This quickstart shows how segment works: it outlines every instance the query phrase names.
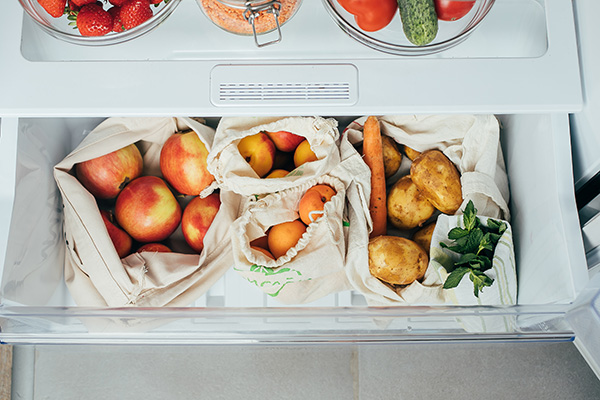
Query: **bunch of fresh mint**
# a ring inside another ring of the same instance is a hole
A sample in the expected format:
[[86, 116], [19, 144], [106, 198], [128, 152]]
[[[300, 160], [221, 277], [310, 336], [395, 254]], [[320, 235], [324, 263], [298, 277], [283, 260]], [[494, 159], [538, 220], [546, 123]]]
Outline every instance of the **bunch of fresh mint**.
[[457, 287], [464, 275], [469, 273], [469, 277], [474, 286], [474, 294], [477, 298], [484, 287], [492, 285], [493, 279], [483, 273], [491, 268], [495, 248], [500, 238], [507, 228], [507, 224], [505, 222], [488, 219], [487, 226], [483, 225], [476, 215], [477, 211], [470, 200], [464, 210], [463, 221], [464, 228], [454, 227], [448, 234], [448, 239], [453, 241], [449, 246], [441, 241], [440, 246], [462, 255], [451, 268], [446, 268], [449, 274], [442, 288], [447, 289]]

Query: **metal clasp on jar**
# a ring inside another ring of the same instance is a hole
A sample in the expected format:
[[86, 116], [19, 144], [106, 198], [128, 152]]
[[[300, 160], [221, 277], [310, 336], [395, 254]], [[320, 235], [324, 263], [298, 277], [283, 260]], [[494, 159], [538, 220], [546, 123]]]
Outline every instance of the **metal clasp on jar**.
[[[279, 20], [279, 12], [281, 8], [281, 1], [273, 0], [271, 1], [261, 2], [257, 5], [254, 5], [252, 1], [246, 1], [246, 9], [244, 13], [245, 18], [252, 26], [255, 43], [257, 47], [262, 47], [280, 42], [282, 38]], [[278, 37], [276, 39], [262, 43], [259, 43], [255, 24], [255, 19], [264, 11], [272, 14], [275, 20]]]

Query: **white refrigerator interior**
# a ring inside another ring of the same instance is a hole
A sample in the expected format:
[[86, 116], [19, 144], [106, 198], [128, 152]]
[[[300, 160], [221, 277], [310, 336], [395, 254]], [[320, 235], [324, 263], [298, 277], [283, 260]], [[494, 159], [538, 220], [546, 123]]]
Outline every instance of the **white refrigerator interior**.
[[[586, 66], [597, 64], [597, 58], [587, 50], [594, 42], [591, 1], [547, 0], [498, 0], [488, 17], [467, 41], [448, 51], [424, 57], [400, 57], [377, 52], [354, 41], [336, 26], [319, 0], [305, 0], [296, 16], [283, 27], [283, 43], [256, 50], [252, 39], [232, 35], [212, 25], [192, 0], [183, 0], [171, 17], [149, 35], [118, 46], [91, 48], [62, 43], [44, 33], [11, 1], [1, 15], [0, 68], [0, 169], [9, 172], [0, 177], [0, 340], [9, 343], [72, 343], [221, 344], [347, 342], [382, 343], [465, 340], [579, 340], [582, 351], [591, 363], [600, 356], [590, 344], [600, 336], [597, 281], [589, 277], [574, 188], [597, 167], [593, 153], [571, 157], [570, 127], [576, 129], [575, 150], [586, 147], [597, 117], [590, 109], [597, 93], [587, 87], [597, 82]], [[113, 116], [205, 116], [214, 127], [222, 116], [255, 115], [336, 115], [341, 129], [357, 116], [414, 113], [493, 113], [501, 121], [501, 142], [509, 179], [519, 287], [517, 306], [510, 307], [408, 307], [368, 308], [359, 292], [342, 292], [301, 307], [283, 307], [231, 271], [191, 307], [175, 309], [85, 308], [74, 305], [62, 276], [64, 253], [60, 198], [52, 174], [52, 167], [69, 153], [102, 119]], [[507, 323], [503, 330], [473, 332], [466, 328], [470, 319]], [[76, 87], [77, 95], [65, 85], [65, 76]], [[136, 328], [139, 324], [153, 327], [147, 331]], [[579, 51], [584, 71], [580, 74]]]

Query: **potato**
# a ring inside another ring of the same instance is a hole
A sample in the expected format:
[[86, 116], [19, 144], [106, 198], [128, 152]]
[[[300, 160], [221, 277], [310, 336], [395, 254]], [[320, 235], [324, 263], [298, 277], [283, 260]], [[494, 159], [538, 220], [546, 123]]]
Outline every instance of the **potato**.
[[415, 159], [411, 165], [410, 174], [414, 183], [423, 194], [423, 196], [429, 200], [434, 207], [443, 213], [448, 214], [454, 214], [459, 208], [462, 202], [462, 190], [459, 173], [454, 164], [439, 150], [428, 150]]
[[414, 161], [421, 153], [405, 145], [404, 146], [404, 154], [412, 161]]
[[430, 251], [432, 236], [433, 232], [435, 228], [435, 222], [427, 225], [423, 227], [413, 234], [412, 240], [421, 246], [425, 250], [428, 255], [430, 255]]
[[400, 237], [390, 236], [379, 236], [370, 240], [368, 247], [369, 257], [369, 269], [371, 274], [375, 277], [387, 283], [395, 285], [407, 285], [415, 281], [423, 278], [428, 265], [428, 257], [424, 250], [417, 244], [411, 240]]
[[385, 179], [389, 178], [397, 172], [401, 164], [402, 160], [402, 155], [398, 149], [395, 141], [391, 138], [382, 134], [382, 143], [383, 157], [385, 173]]
[[432, 216], [435, 210], [432, 204], [426, 199], [413, 182], [410, 176], [406, 175], [398, 180], [389, 192], [387, 199], [387, 209], [389, 221], [396, 227], [400, 229], [411, 229], [420, 226]]

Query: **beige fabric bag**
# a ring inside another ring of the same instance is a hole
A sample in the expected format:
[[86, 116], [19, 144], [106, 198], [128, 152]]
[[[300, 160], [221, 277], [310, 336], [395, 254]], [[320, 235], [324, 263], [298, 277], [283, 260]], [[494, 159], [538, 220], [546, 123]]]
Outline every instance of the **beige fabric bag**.
[[[510, 215], [508, 207], [509, 194], [507, 177], [499, 139], [499, 124], [494, 115], [403, 115], [379, 117], [382, 134], [392, 137], [396, 142], [422, 152], [431, 149], [439, 149], [456, 165], [460, 173], [464, 201], [457, 213], [461, 213], [468, 201], [472, 199], [479, 215], [509, 220]], [[394, 289], [371, 275], [368, 268], [368, 252], [366, 248], [355, 256], [364, 261], [351, 264], [353, 268], [348, 268], [349, 279], [355, 289], [364, 295], [369, 305], [442, 304], [446, 302], [441, 286], [442, 282], [433, 267], [429, 265], [422, 282], [415, 282], [405, 287]], [[351, 123], [345, 131], [351, 143], [358, 143], [362, 141], [362, 127], [367, 117], [362, 117]], [[407, 174], [410, 167], [410, 161], [405, 156], [397, 176]]]
[[[264, 194], [286, 189], [300, 185], [316, 178], [330, 171], [338, 165], [340, 161], [337, 143], [339, 136], [336, 120], [319, 117], [272, 117], [224, 117], [220, 121], [216, 131], [214, 143], [208, 157], [208, 169], [215, 178], [219, 187], [244, 195]], [[287, 176], [283, 178], [261, 179], [239, 153], [237, 146], [242, 138], [256, 134], [262, 131], [274, 132], [281, 131], [287, 131], [306, 138], [318, 160], [313, 162], [303, 164]]]
[[[207, 291], [226, 271], [232, 264], [229, 236], [229, 229], [239, 210], [240, 197], [232, 192], [220, 191], [221, 207], [204, 240], [205, 248], [201, 254], [165, 253], [134, 253], [121, 260], [117, 254], [101, 218], [95, 198], [83, 187], [71, 172], [74, 164], [109, 153], [132, 143], [137, 143], [144, 158], [144, 175], [160, 175], [159, 159], [161, 146], [175, 131], [193, 129], [209, 150], [214, 136], [214, 130], [190, 118], [111, 118], [98, 125], [72, 153], [54, 167], [54, 176], [63, 199], [64, 213], [64, 232], [66, 241], [65, 280], [76, 303], [81, 306], [101, 306], [117, 307], [133, 305], [147, 307], [170, 306], [187, 306]], [[174, 251], [177, 247], [177, 234], [182, 234], [179, 228], [172, 243]]]
[[[364, 210], [368, 203], [370, 187], [370, 172], [360, 156], [346, 140], [342, 140], [341, 149], [342, 162], [328, 174], [308, 181], [299, 186], [267, 195], [257, 200], [250, 198], [239, 218], [233, 225], [232, 245], [236, 271], [262, 291], [283, 303], [290, 304], [309, 303], [329, 294], [350, 289], [345, 265], [362, 261], [354, 256], [357, 250], [364, 248], [368, 238]], [[319, 183], [327, 183], [336, 190], [336, 194], [325, 205], [323, 216], [308, 226], [306, 232], [295, 246], [276, 260], [270, 260], [258, 251], [251, 249], [249, 244], [252, 240], [264, 236], [268, 228], [276, 224], [298, 219], [298, 203], [307, 189]]]

